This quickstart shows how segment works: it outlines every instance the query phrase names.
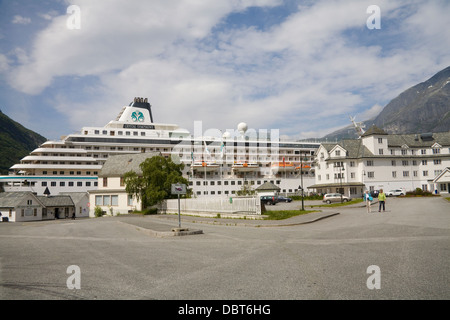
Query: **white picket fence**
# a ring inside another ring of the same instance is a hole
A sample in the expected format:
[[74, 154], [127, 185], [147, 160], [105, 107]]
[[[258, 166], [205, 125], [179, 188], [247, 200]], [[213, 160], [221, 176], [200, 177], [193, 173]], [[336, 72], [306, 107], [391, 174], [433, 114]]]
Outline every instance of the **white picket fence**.
[[[233, 197], [230, 202], [230, 198], [218, 197], [211, 198], [196, 198], [180, 199], [180, 209], [181, 213], [201, 213], [238, 214], [261, 215], [261, 206], [259, 197]], [[162, 202], [159, 208], [161, 213], [178, 213], [178, 199], [169, 199]]]

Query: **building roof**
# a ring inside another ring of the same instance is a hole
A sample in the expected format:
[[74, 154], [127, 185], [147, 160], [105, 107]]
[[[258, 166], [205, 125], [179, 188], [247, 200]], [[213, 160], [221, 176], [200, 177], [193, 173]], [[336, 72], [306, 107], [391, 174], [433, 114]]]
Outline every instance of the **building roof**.
[[430, 147], [437, 143], [442, 146], [450, 147], [450, 131], [446, 132], [433, 133], [411, 134], [397, 134], [388, 136], [388, 147], [400, 147], [406, 145], [409, 147]]
[[147, 159], [161, 154], [158, 152], [150, 152], [146, 153], [139, 153], [118, 155], [112, 156], [107, 159], [98, 175], [99, 177], [116, 176], [123, 176], [126, 172], [133, 171], [137, 173], [137, 174], [141, 174], [140, 164]]
[[329, 152], [337, 145], [341, 146], [342, 148], [346, 150], [346, 158], [358, 158], [370, 156], [373, 156], [373, 154], [367, 147], [362, 144], [362, 140], [360, 139], [357, 139], [353, 140], [343, 140], [337, 143], [335, 143], [329, 144], [331, 143], [322, 144], [323, 147]]
[[67, 195], [58, 195], [54, 196], [37, 196], [38, 200], [46, 207], [61, 207], [74, 206], [74, 202], [73, 202], [71, 197]]
[[33, 193], [29, 191], [24, 191], [26, 192], [4, 192], [0, 193], [0, 207], [5, 208], [13, 208], [19, 205], [25, 196], [30, 196], [30, 195], [36, 198]]
[[281, 189], [277, 186], [270, 182], [265, 182], [265, 183], [255, 189], [257, 191], [280, 191]]
[[[436, 144], [437, 144], [443, 147], [450, 147], [450, 131], [446, 132], [417, 134], [388, 134], [386, 138], [382, 138], [387, 140], [388, 148], [400, 148], [407, 145], [410, 148], [429, 148]], [[389, 157], [389, 155], [374, 155], [363, 143], [362, 139], [355, 139], [351, 140], [342, 140], [336, 143], [321, 143], [328, 153], [337, 146], [340, 146], [347, 151], [345, 158], [383, 157]], [[372, 132], [373, 135], [377, 131], [375, 128]], [[331, 157], [330, 160], [340, 159]]]
[[65, 195], [70, 196], [74, 204], [78, 203], [80, 201], [85, 197], [89, 197], [87, 192], [63, 192], [59, 194], [61, 195]]
[[389, 135], [384, 130], [380, 128], [375, 125], [373, 125], [361, 136], [364, 137], [372, 135]]

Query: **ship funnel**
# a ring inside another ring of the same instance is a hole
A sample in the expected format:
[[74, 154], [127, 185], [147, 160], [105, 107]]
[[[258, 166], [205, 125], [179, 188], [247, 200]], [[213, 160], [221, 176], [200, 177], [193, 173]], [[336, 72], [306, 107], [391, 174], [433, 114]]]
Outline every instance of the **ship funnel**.
[[139, 108], [147, 109], [149, 113], [151, 122], [153, 123], [153, 118], [151, 108], [150, 102], [149, 104], [148, 99], [149, 98], [135, 97], [133, 101], [129, 106], [131, 106]]

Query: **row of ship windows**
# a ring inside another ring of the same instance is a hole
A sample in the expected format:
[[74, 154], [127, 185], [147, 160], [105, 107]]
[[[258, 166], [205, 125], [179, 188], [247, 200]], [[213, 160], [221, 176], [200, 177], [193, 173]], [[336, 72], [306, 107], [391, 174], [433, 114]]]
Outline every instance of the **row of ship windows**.
[[[245, 180], [246, 181], [239, 180], [235, 181], [235, 180], [228, 181], [224, 180], [222, 185], [237, 185], [248, 184], [253, 185], [255, 184], [260, 185], [264, 183], [269, 182], [273, 184], [278, 184], [278, 186], [281, 182], [281, 180], [275, 180], [277, 181], [271, 180], [263, 180], [265, 181], [257, 180], [258, 181], [250, 180], [251, 181]], [[215, 186], [213, 185], [221, 186], [222, 184], [222, 180], [217, 180], [219, 181], [197, 181], [196, 180], [195, 185], [199, 186], [201, 185], [208, 186], [206, 185]], [[193, 186], [194, 185], [194, 181], [190, 181], [188, 185]]]
[[[88, 171], [86, 171], [83, 175], [98, 175], [98, 171], [92, 171], [94, 172]], [[66, 174], [65, 171], [59, 171], [59, 175], [64, 175]], [[52, 171], [52, 175], [58, 175], [58, 171]], [[69, 175], [75, 175], [75, 171], [69, 171]], [[43, 170], [42, 175], [48, 175], [48, 171], [44, 171]], [[76, 171], [76, 175], [82, 175], [82, 173], [81, 171]]]
[[[41, 183], [41, 187], [45, 187], [49, 186], [54, 187], [60, 186], [58, 187], [67, 187], [65, 186], [72, 187], [83, 187], [83, 182], [81, 181], [74, 182], [72, 181], [65, 182], [67, 181], [58, 181], [60, 182], [52, 181], [48, 182], [46, 181], [42, 181]], [[98, 182], [85, 181], [84, 184], [85, 187], [96, 187], [98, 186]], [[37, 182], [33, 181], [28, 183], [32, 187], [33, 187], [37, 184], [35, 183]]]
[[[222, 191], [198, 191], [197, 190], [196, 195], [220, 195], [222, 194]], [[294, 193], [298, 191], [298, 189], [287, 189], [289, 190], [284, 189], [280, 192], [285, 193]], [[233, 195], [237, 193], [234, 190], [230, 191], [227, 190], [223, 192], [223, 194], [227, 195], [231, 194]]]
[[[342, 173], [335, 173], [334, 175], [334, 179], [344, 179], [344, 174]], [[368, 178], [372, 179], [375, 178], [375, 172], [371, 171], [370, 171], [366, 173]], [[402, 175], [405, 179], [406, 178], [410, 177], [410, 171], [402, 171]], [[425, 170], [421, 172], [423, 177], [427, 177], [430, 175], [429, 174], [428, 170]], [[441, 174], [443, 170], [434, 170], [434, 176], [436, 177]], [[420, 173], [416, 170], [411, 172], [413, 177], [418, 177]], [[397, 175], [397, 171], [392, 171], [392, 178], [396, 178], [400, 175]], [[356, 178], [356, 174], [355, 173], [351, 173], [350, 179], [354, 179]], [[330, 180], [330, 175], [326, 173], [326, 180]], [[322, 177], [322, 176], [318, 175], [317, 177], [320, 182]]]

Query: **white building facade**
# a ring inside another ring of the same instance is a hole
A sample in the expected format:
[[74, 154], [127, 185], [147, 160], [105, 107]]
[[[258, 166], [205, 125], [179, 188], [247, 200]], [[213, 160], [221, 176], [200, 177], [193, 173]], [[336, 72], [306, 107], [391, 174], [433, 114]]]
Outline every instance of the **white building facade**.
[[450, 132], [400, 135], [390, 135], [374, 126], [358, 139], [350, 140], [343, 140], [337, 143], [322, 143], [317, 152], [315, 165], [316, 179], [315, 184], [309, 187], [320, 193], [340, 192], [352, 198], [361, 197], [365, 190], [373, 191], [382, 189], [386, 192], [395, 189], [400, 189], [406, 192], [419, 188], [423, 190], [438, 193], [449, 193], [450, 181], [444, 180], [436, 180], [450, 165]]

